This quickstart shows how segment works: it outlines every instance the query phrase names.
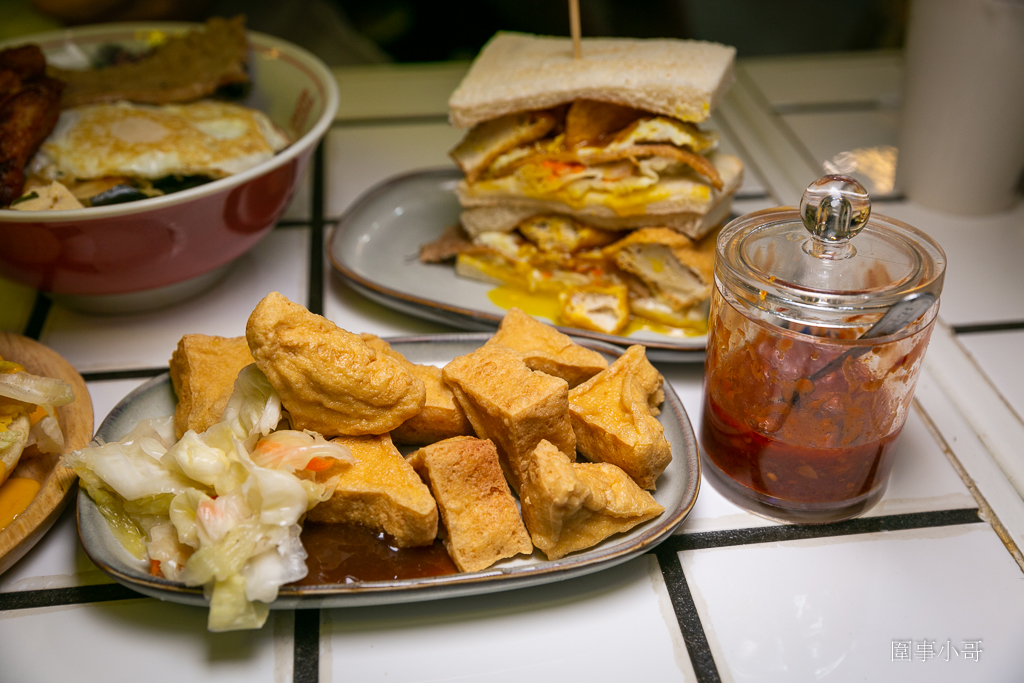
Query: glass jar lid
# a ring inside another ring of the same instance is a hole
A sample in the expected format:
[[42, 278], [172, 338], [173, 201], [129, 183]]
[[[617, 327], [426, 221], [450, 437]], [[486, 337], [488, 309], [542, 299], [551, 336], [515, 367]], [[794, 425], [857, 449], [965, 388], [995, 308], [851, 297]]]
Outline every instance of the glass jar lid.
[[788, 206], [749, 213], [727, 224], [717, 240], [716, 282], [728, 299], [737, 300], [775, 324], [786, 321], [800, 325], [821, 326], [827, 328], [860, 328], [875, 321], [897, 302], [915, 293], [928, 293], [937, 299], [942, 289], [946, 257], [938, 244], [925, 233], [895, 219], [872, 214], [868, 193], [854, 178], [828, 174], [807, 187], [798, 210]]

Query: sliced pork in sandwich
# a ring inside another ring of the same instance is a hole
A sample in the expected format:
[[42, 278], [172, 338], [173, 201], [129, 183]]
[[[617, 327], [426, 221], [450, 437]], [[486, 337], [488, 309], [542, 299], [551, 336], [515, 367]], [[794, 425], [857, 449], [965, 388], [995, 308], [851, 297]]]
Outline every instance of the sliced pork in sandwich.
[[500, 32], [486, 45], [449, 101], [451, 123], [470, 131], [451, 155], [466, 175], [456, 190], [463, 209], [462, 224], [470, 235], [511, 230], [525, 220], [542, 213], [569, 216], [592, 228], [619, 230], [654, 226], [669, 227], [696, 239], [704, 235], [728, 216], [733, 194], [740, 183], [744, 166], [736, 157], [718, 152], [718, 134], [700, 128], [733, 80], [734, 48], [706, 42], [672, 40], [584, 39], [582, 60], [573, 59], [570, 40]]

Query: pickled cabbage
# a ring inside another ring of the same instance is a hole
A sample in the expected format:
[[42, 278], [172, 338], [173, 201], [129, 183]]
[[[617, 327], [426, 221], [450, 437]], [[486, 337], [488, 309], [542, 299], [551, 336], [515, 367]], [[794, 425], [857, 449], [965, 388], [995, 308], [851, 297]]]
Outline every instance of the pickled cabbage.
[[304, 577], [307, 572], [300, 523], [309, 509], [332, 495], [337, 474], [324, 483], [312, 477], [299, 478], [294, 472], [310, 468], [318, 471], [355, 462], [349, 450], [312, 432], [274, 431], [283, 418], [277, 393], [254, 364], [241, 371], [221, 421], [200, 434], [190, 430], [175, 442], [172, 417], [143, 420], [121, 440], [75, 451], [64, 459], [79, 474], [84, 488], [96, 503], [116, 538], [136, 557], [153, 562], [163, 576], [190, 586], [202, 586], [211, 604], [207, 627], [212, 631], [260, 628], [268, 616], [268, 604], [276, 599], [280, 586]]
[[0, 396], [44, 407], [48, 414], [52, 417], [54, 407], [65, 405], [74, 401], [74, 394], [70, 385], [62, 380], [53, 378], [37, 376], [24, 372], [0, 372]]

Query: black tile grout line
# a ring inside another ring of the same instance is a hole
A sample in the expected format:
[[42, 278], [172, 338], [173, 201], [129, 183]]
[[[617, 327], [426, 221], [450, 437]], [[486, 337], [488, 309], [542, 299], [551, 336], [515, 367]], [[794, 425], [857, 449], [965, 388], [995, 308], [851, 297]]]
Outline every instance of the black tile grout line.
[[987, 333], [994, 332], [1024, 330], [1024, 321], [1016, 321], [955, 325], [950, 327], [956, 335], [966, 334]]
[[300, 609], [294, 611], [293, 679], [293, 683], [318, 683], [319, 677], [320, 608], [314, 609]]
[[978, 508], [969, 508], [931, 512], [911, 513], [856, 519], [824, 525], [787, 525], [674, 535], [664, 541], [653, 551], [658, 560], [680, 629], [698, 681], [704, 683], [720, 682], [720, 677], [695, 604], [679, 560], [679, 552], [689, 550], [851, 535], [870, 533], [982, 523]]
[[308, 219], [281, 219], [275, 224], [274, 229], [281, 229], [309, 227], [312, 221], [312, 218]]
[[23, 335], [32, 339], [38, 340], [41, 334], [47, 318], [52, 302], [49, 296], [41, 292], [37, 291], [33, 306], [23, 331]]
[[448, 114], [433, 114], [398, 116], [357, 118], [335, 120], [331, 125], [331, 129], [384, 126], [407, 125], [441, 123], [448, 124]]
[[672, 536], [659, 546], [659, 550], [664, 547], [669, 552], [726, 547], [751, 544], [770, 543], [873, 533], [971, 524], [984, 522], [977, 508], [964, 508], [929, 512], [909, 513], [872, 517], [864, 517], [828, 524], [797, 524], [678, 534]]
[[698, 682], [703, 683], [717, 683], [721, 680], [701, 622], [680, 563], [678, 552], [662, 543], [654, 552], [665, 580], [666, 588]]
[[87, 382], [110, 381], [130, 379], [150, 378], [158, 376], [169, 371], [167, 366], [163, 367], [147, 368], [141, 368], [107, 371], [83, 372], [81, 374], [82, 378]]
[[324, 269], [324, 143], [322, 140], [317, 147], [314, 156], [313, 179], [311, 210], [308, 295], [307, 308], [312, 313], [322, 315], [324, 306], [323, 275]]
[[855, 101], [798, 103], [774, 105], [771, 110], [777, 114], [782, 115], [812, 113], [835, 113], [869, 111], [894, 108], [879, 100], [857, 100]]
[[148, 597], [116, 583], [63, 588], [8, 592], [0, 592], [0, 612], [15, 610], [84, 604], [130, 599], [144, 599]]

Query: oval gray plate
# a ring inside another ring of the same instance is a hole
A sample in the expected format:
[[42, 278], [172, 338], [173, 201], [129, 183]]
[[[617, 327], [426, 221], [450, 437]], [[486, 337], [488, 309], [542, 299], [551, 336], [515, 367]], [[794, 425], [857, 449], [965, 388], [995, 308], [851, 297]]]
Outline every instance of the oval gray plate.
[[[457, 276], [451, 264], [422, 264], [418, 258], [420, 245], [437, 239], [446, 228], [458, 223], [461, 209], [453, 190], [463, 174], [456, 169], [436, 169], [397, 176], [380, 184], [359, 198], [336, 225], [328, 243], [328, 256], [336, 271], [357, 291], [385, 306], [421, 318], [467, 330], [494, 330], [506, 312], [487, 297], [494, 285]], [[647, 347], [649, 359], [656, 361], [703, 361], [707, 335], [678, 338], [646, 330], [624, 337], [574, 328], [558, 327], [564, 333], [620, 346], [641, 343]]]
[[[608, 568], [648, 551], [671, 534], [690, 511], [696, 499], [700, 478], [697, 446], [687, 414], [670, 384], [664, 383], [665, 400], [659, 418], [672, 449], [672, 459], [652, 495], [666, 510], [658, 517], [590, 548], [550, 562], [537, 550], [532, 556], [506, 559], [483, 571], [418, 579], [310, 586], [283, 586], [271, 609], [284, 609], [373, 605], [427, 600], [481, 594], [563, 580]], [[79, 492], [77, 502], [79, 536], [89, 558], [116, 581], [134, 590], [162, 600], [200, 606], [208, 605], [200, 587], [192, 588], [148, 574], [148, 563], [136, 560], [118, 543], [93, 501], [83, 490]], [[171, 415], [177, 402], [168, 375], [162, 375], [142, 385], [118, 403], [101, 425], [95, 438], [109, 443], [125, 436], [140, 419]], [[413, 362], [442, 366], [455, 357], [469, 353], [487, 341], [489, 334], [453, 334], [389, 339], [393, 347]], [[589, 340], [575, 340], [614, 359], [622, 350]]]

